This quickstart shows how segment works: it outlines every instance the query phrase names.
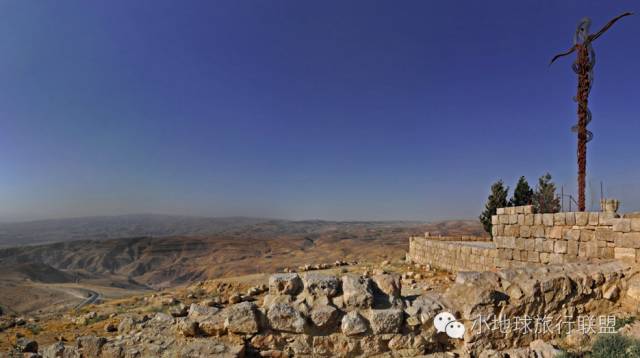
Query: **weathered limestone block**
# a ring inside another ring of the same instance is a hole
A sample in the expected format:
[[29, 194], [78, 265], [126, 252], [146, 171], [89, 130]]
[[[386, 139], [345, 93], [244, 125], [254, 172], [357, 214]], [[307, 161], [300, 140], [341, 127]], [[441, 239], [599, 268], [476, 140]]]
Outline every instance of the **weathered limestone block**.
[[518, 261], [522, 261], [521, 252], [519, 249], [515, 249], [514, 251], [513, 249], [513, 254], [512, 256], [513, 260]]
[[631, 218], [630, 221], [630, 225], [631, 231], [636, 231], [636, 232], [640, 231], [640, 218]]
[[328, 305], [317, 305], [312, 308], [309, 316], [314, 325], [318, 327], [323, 329], [335, 327], [340, 313], [335, 307]]
[[548, 229], [548, 233], [547, 236], [552, 239], [562, 239], [562, 236], [564, 227], [562, 226], [553, 226]]
[[199, 324], [198, 322], [188, 318], [182, 318], [177, 321], [176, 330], [184, 336], [187, 337], [194, 337], [198, 335], [199, 329]]
[[526, 214], [525, 215], [524, 225], [531, 226], [535, 225], [534, 224], [534, 214], [530, 213]]
[[576, 225], [576, 220], [575, 213], [573, 212], [566, 212], [565, 215], [565, 221], [567, 226], [572, 226]]
[[589, 220], [589, 213], [587, 212], [575, 212], [576, 224], [578, 226], [585, 226], [588, 224]]
[[505, 260], [512, 260], [513, 256], [513, 250], [504, 248], [505, 249], [499, 249], [499, 258]]
[[99, 357], [101, 354], [102, 348], [107, 341], [105, 337], [87, 336], [83, 336], [76, 339], [76, 348], [82, 351], [83, 356], [90, 357]]
[[520, 236], [524, 238], [527, 238], [531, 236], [530, 227], [531, 226], [521, 225], [519, 228]]
[[518, 217], [517, 224], [521, 226], [524, 225], [525, 225], [525, 215], [523, 214], [518, 214]]
[[269, 281], [269, 294], [274, 295], [297, 295], [302, 288], [302, 281], [299, 276], [295, 273], [283, 273], [281, 274], [274, 274], [270, 276]]
[[400, 334], [396, 334], [389, 340], [388, 347], [393, 351], [406, 351], [408, 357], [419, 356], [423, 354], [427, 346], [427, 342], [421, 335], [407, 334], [406, 335]]
[[360, 350], [365, 357], [375, 356], [382, 353], [387, 351], [388, 349], [387, 345], [385, 341], [382, 336], [377, 336], [366, 336], [359, 340]]
[[554, 224], [554, 214], [552, 213], [545, 213], [543, 214], [542, 215], [542, 221], [543, 225], [548, 226], [553, 226]]
[[258, 321], [256, 313], [256, 306], [250, 302], [242, 302], [225, 308], [221, 314], [224, 314], [225, 318], [224, 325], [225, 329], [230, 332], [240, 334], [252, 334], [257, 333], [259, 329], [258, 325]]
[[615, 220], [617, 218], [617, 214], [613, 212], [601, 212], [599, 216], [599, 225], [602, 226], [612, 226], [614, 222], [614, 218]]
[[340, 334], [334, 334], [327, 336], [313, 336], [313, 356], [336, 357], [349, 357], [354, 356], [359, 349], [359, 341], [356, 339], [351, 339]]
[[510, 214], [509, 217], [509, 224], [514, 225], [518, 224], [518, 215], [516, 214]]
[[289, 304], [283, 304], [277, 303], [272, 305], [268, 308], [267, 317], [270, 326], [274, 330], [297, 333], [304, 333], [306, 323], [304, 318], [301, 313]]
[[567, 241], [561, 240], [557, 240], [556, 242], [555, 240], [554, 251], [556, 253], [563, 254], [567, 253]]
[[499, 223], [499, 219], [498, 215], [492, 215], [491, 217], [491, 221], [492, 225], [498, 225]]
[[197, 320], [198, 324], [199, 331], [203, 333], [208, 336], [220, 336], [226, 333], [225, 322], [226, 317], [221, 313], [215, 315], [206, 317], [201, 317]]
[[[529, 350], [529, 356], [544, 358], [553, 358], [558, 356], [563, 352], [553, 347], [551, 344], [539, 339], [530, 343]], [[512, 357], [516, 357], [516, 355], [509, 355]]]
[[313, 353], [313, 337], [308, 335], [295, 335], [291, 343], [287, 344], [293, 353], [295, 357], [300, 356], [311, 356]]
[[554, 241], [549, 239], [545, 239], [545, 240], [543, 243], [543, 251], [549, 253], [555, 252], [554, 251]]
[[626, 232], [616, 238], [615, 243], [616, 247], [627, 248], [632, 248], [636, 249], [640, 248], [640, 233], [632, 232]]
[[534, 225], [543, 225], [543, 215], [541, 214], [534, 214]]
[[400, 299], [401, 295], [401, 283], [400, 276], [396, 274], [373, 275], [373, 282], [375, 283], [374, 292], [374, 304], [383, 304], [387, 303], [394, 306], [397, 303], [401, 303]]
[[550, 254], [549, 263], [552, 264], [563, 264], [564, 262], [564, 255], [562, 254], [556, 253], [552, 253]]
[[579, 243], [579, 247], [578, 256], [582, 257], [593, 258], [597, 258], [598, 256], [598, 249], [597, 242], [593, 241], [588, 241], [590, 242], [581, 242]]
[[124, 317], [119, 323], [117, 331], [121, 334], [125, 334], [135, 329], [137, 325], [136, 321], [131, 317]]
[[505, 214], [505, 208], [503, 207], [501, 208], [497, 208], [497, 213], [498, 215], [502, 215]]
[[368, 329], [368, 325], [365, 319], [356, 311], [352, 311], [345, 315], [342, 319], [341, 328], [342, 333], [349, 336], [354, 335], [365, 333]]
[[503, 240], [503, 247], [511, 249], [515, 249], [516, 248], [515, 237], [504, 237]]
[[618, 260], [623, 260], [632, 262], [636, 260], [636, 250], [632, 248], [616, 247], [613, 252], [614, 252], [614, 258]]
[[620, 218], [618, 219], [613, 219], [613, 231], [618, 232], [630, 232], [631, 230], [631, 220], [629, 219], [624, 218]]
[[567, 244], [567, 254], [571, 256], [577, 256], [578, 254], [579, 243], [576, 241], [568, 241]]
[[590, 230], [582, 229], [580, 235], [580, 241], [588, 242], [593, 241], [595, 241], [595, 232], [594, 230]]
[[614, 248], [610, 247], [599, 247], [598, 250], [598, 257], [602, 259], [613, 259], [614, 257]]
[[550, 254], [545, 252], [540, 252], [539, 255], [540, 262], [544, 264], [548, 264], [550, 261]]
[[599, 223], [599, 212], [589, 212], [589, 216], [588, 223], [590, 226], [597, 226]]
[[532, 231], [533, 237], [540, 238], [544, 238], [545, 236], [545, 227], [542, 225], [536, 225], [532, 227]]
[[371, 279], [355, 275], [346, 275], [342, 277], [343, 299], [346, 306], [353, 308], [368, 308], [372, 307], [374, 297], [371, 285]]
[[263, 299], [263, 305], [264, 307], [268, 307], [273, 304], [276, 303], [284, 303], [288, 304], [293, 302], [293, 297], [288, 295], [276, 295], [266, 294]]
[[189, 309], [188, 313], [188, 317], [196, 320], [201, 318], [205, 318], [213, 315], [219, 312], [221, 310], [215, 307], [211, 307], [194, 303], [192, 303]]
[[[251, 346], [261, 351], [268, 351], [283, 350], [286, 348], [287, 342], [281, 335], [273, 334], [269, 333], [264, 335], [257, 335], [252, 338], [250, 342]], [[304, 340], [308, 340], [308, 336], [302, 335], [297, 335]]]
[[571, 241], [578, 241], [580, 240], [580, 236], [581, 230], [577, 229], [567, 229], [563, 231], [563, 239]]
[[[626, 294], [627, 298], [628, 297], [634, 302], [636, 303], [636, 307], [639, 307], [640, 307], [640, 275], [634, 275], [628, 282], [628, 286]], [[640, 310], [639, 308], [635, 309]]]
[[311, 272], [304, 275], [302, 279], [305, 293], [313, 297], [325, 296], [329, 298], [336, 296], [340, 291], [340, 281], [336, 277], [331, 275]]
[[374, 334], [394, 333], [398, 333], [402, 324], [403, 320], [403, 311], [399, 309], [391, 308], [393, 309], [373, 310], [369, 310], [369, 322], [372, 330]]
[[564, 212], [557, 212], [559, 213], [554, 213], [554, 225], [565, 225], [566, 222], [565, 217], [566, 219], [565, 214]]
[[535, 248], [535, 239], [526, 239], [525, 242], [525, 250], [528, 251], [536, 251]]
[[519, 226], [517, 225], [509, 225], [505, 226], [505, 236], [511, 237], [515, 237], [519, 236]]

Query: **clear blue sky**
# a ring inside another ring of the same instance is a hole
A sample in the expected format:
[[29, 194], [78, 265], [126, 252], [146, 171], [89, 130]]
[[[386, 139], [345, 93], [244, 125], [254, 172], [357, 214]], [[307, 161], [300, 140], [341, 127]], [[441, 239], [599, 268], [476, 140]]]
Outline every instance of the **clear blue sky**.
[[[575, 193], [575, 135], [569, 131], [576, 119], [573, 97], [577, 80], [570, 67], [573, 56], [547, 67], [553, 54], [570, 47], [575, 25], [583, 16], [592, 16], [594, 32], [610, 18], [626, 10], [638, 12], [638, 3], [626, 1], [195, 1], [58, 1], [0, 1], [0, 220], [28, 219], [144, 212], [211, 216], [246, 215], [301, 219], [412, 219], [475, 218], [479, 214], [491, 183], [501, 177], [512, 187], [521, 174], [533, 184], [547, 169], [567, 191]], [[593, 141], [588, 146], [588, 179], [599, 197], [599, 180], [604, 180], [607, 194], [621, 199], [624, 211], [640, 210], [640, 14], [622, 20], [594, 44], [598, 59], [591, 99]]]

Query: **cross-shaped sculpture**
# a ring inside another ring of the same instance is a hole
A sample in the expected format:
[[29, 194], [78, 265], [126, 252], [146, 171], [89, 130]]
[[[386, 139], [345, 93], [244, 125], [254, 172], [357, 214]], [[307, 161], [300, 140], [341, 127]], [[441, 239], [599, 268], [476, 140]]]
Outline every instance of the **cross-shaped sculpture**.
[[572, 67], [574, 71], [578, 76], [578, 88], [577, 95], [574, 99], [578, 104], [578, 124], [572, 127], [572, 132], [577, 132], [578, 140], [577, 156], [578, 158], [578, 206], [580, 211], [585, 211], [585, 190], [586, 168], [586, 145], [593, 137], [593, 133], [587, 130], [587, 126], [591, 119], [591, 113], [588, 108], [588, 97], [593, 81], [593, 68], [595, 65], [595, 53], [592, 47], [592, 42], [598, 38], [606, 31], [617, 21], [626, 16], [633, 15], [629, 11], [616, 17], [607, 23], [601, 30], [594, 34], [589, 34], [589, 27], [592, 21], [588, 18], [582, 19], [578, 25], [573, 41], [574, 45], [567, 51], [554, 56], [550, 63], [551, 64], [558, 58], [577, 52], [577, 58]]

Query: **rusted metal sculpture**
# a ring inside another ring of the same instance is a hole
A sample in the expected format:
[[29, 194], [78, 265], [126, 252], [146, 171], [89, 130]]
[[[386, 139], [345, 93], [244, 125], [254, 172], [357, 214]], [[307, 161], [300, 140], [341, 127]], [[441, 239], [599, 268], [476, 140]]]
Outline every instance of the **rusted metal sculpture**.
[[588, 98], [593, 82], [593, 69], [595, 65], [595, 53], [592, 47], [592, 43], [611, 27], [618, 20], [626, 16], [633, 15], [630, 11], [616, 17], [607, 23], [601, 30], [594, 34], [589, 34], [589, 29], [591, 22], [590, 18], [585, 18], [580, 21], [576, 30], [573, 41], [573, 45], [568, 51], [555, 55], [549, 64], [551, 64], [557, 59], [575, 52], [577, 53], [577, 58], [572, 67], [573, 71], [578, 75], [578, 85], [577, 96], [573, 98], [578, 104], [578, 123], [572, 127], [572, 131], [577, 133], [578, 141], [577, 155], [578, 159], [578, 207], [580, 211], [585, 211], [585, 191], [586, 169], [586, 145], [593, 137], [593, 133], [587, 130], [587, 126], [591, 120], [591, 113], [588, 107]]

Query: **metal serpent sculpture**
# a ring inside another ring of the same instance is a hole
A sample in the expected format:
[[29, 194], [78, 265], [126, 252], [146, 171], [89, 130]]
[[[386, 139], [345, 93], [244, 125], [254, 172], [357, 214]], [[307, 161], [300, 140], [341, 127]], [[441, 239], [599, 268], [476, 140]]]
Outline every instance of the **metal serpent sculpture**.
[[593, 133], [587, 129], [587, 125], [591, 122], [592, 117], [588, 105], [588, 98], [593, 82], [593, 69], [595, 65], [595, 53], [592, 46], [592, 42], [598, 38], [606, 31], [617, 21], [626, 16], [633, 15], [630, 11], [616, 17], [610, 21], [600, 30], [594, 34], [589, 34], [589, 28], [592, 21], [588, 18], [582, 19], [579, 23], [573, 38], [573, 45], [568, 51], [558, 54], [552, 58], [550, 65], [557, 59], [575, 52], [577, 53], [577, 59], [572, 65], [572, 69], [578, 76], [578, 87], [577, 94], [573, 99], [578, 105], [578, 123], [571, 128], [572, 131], [577, 133], [578, 139], [577, 158], [578, 156], [578, 206], [580, 211], [585, 211], [585, 191], [586, 169], [586, 144], [593, 139]]

